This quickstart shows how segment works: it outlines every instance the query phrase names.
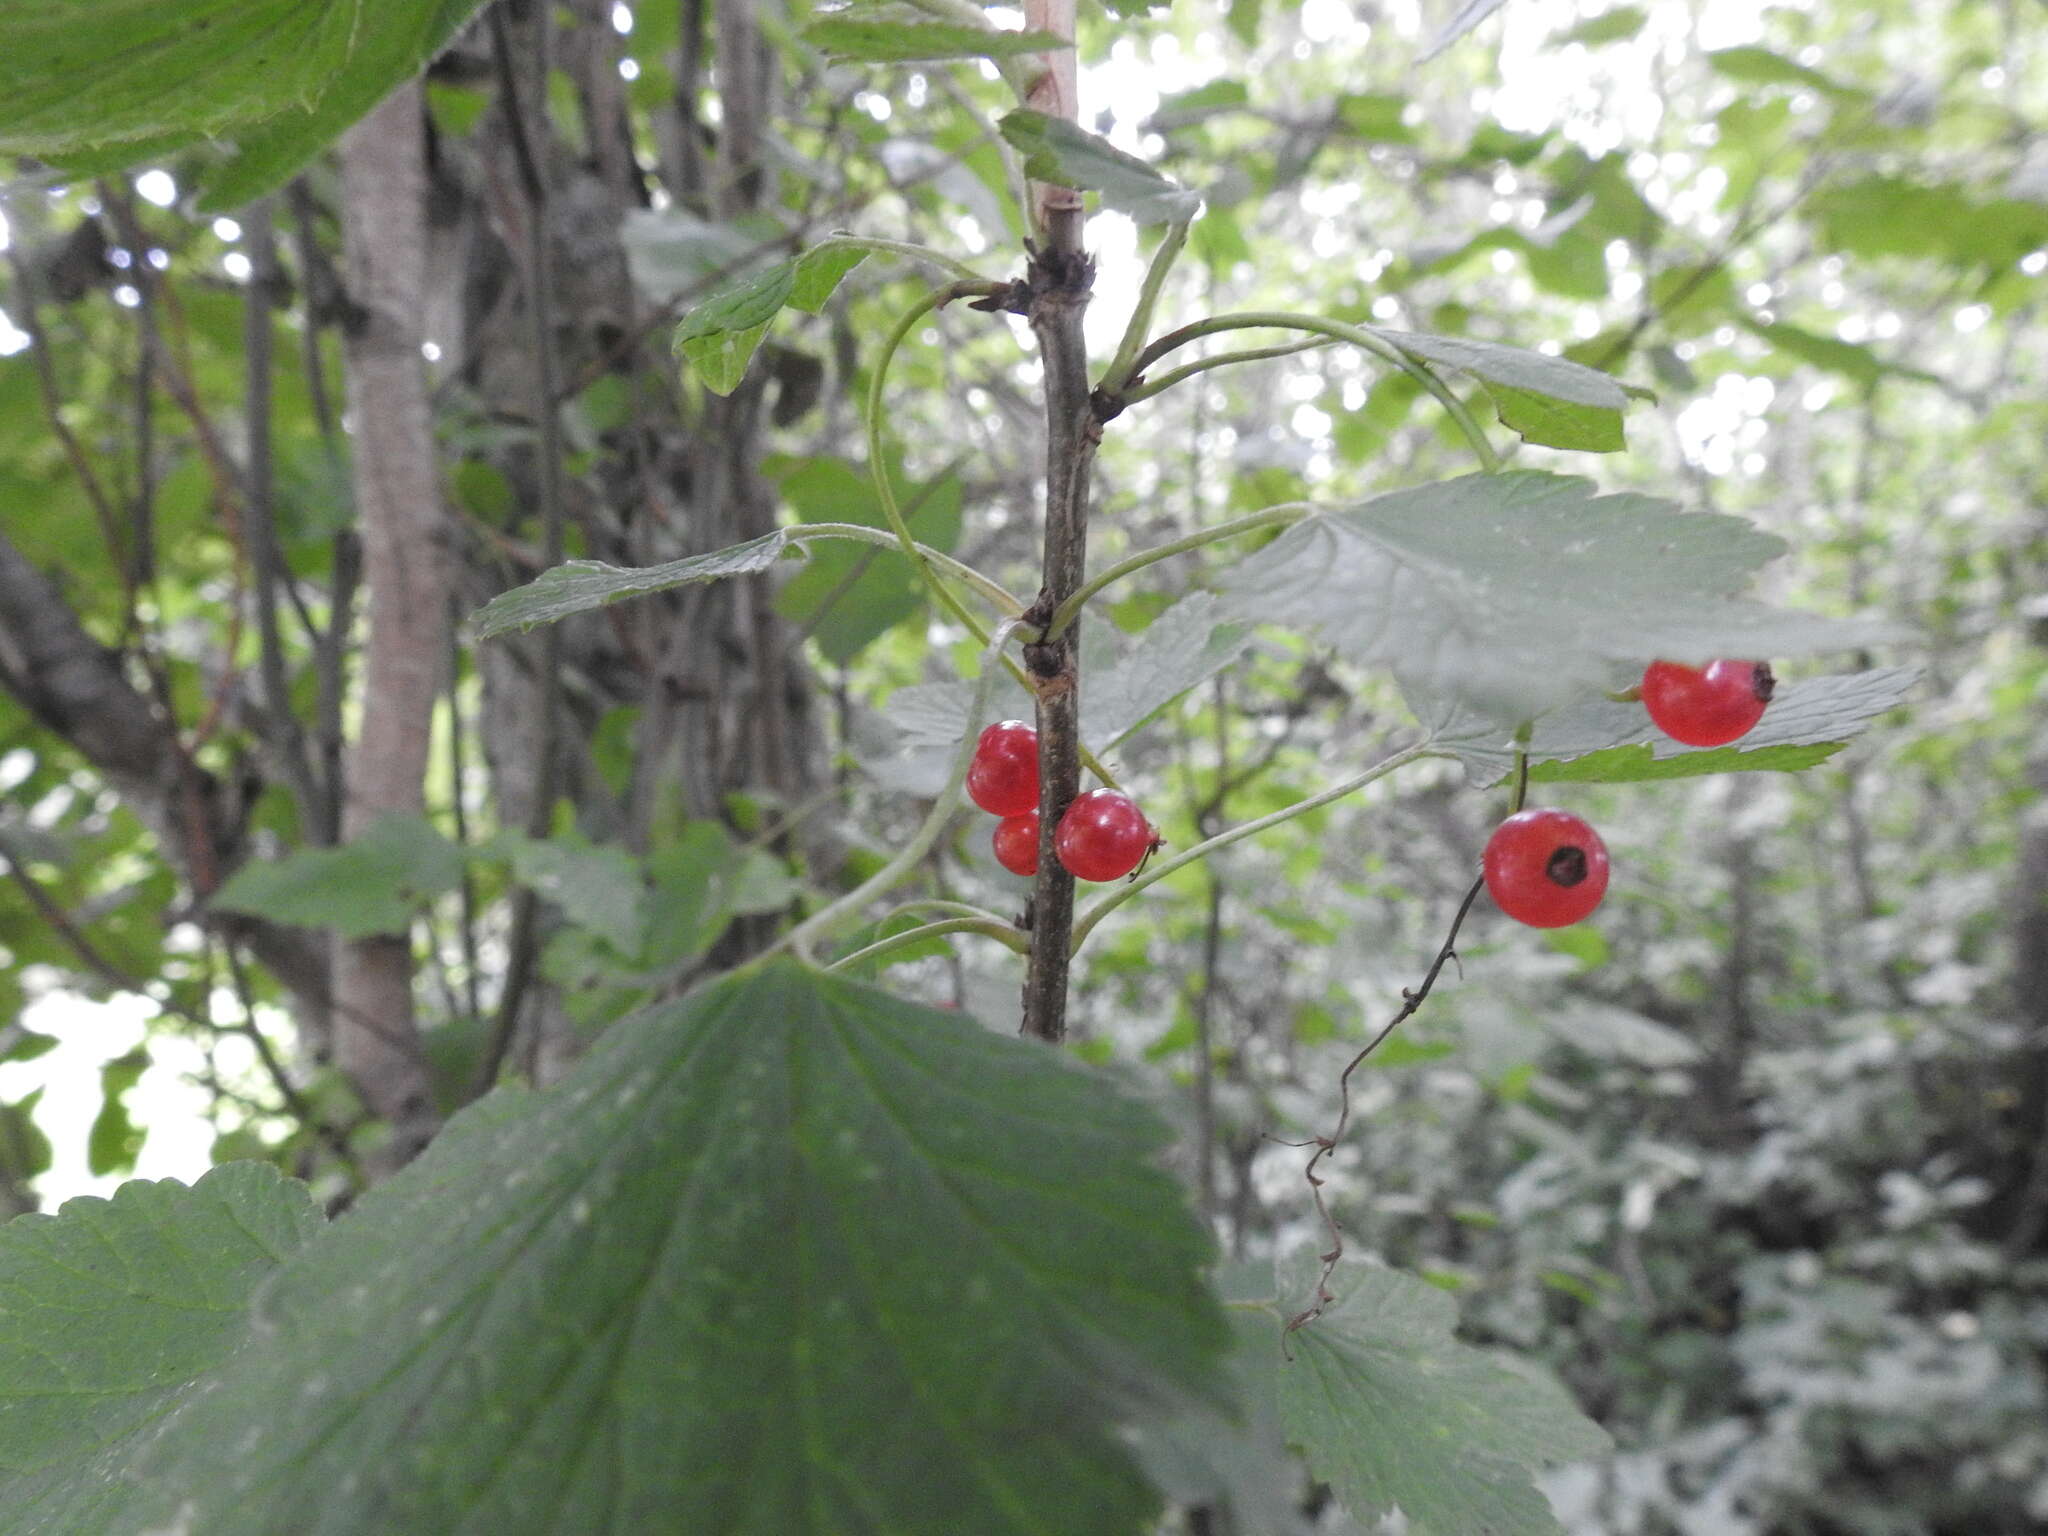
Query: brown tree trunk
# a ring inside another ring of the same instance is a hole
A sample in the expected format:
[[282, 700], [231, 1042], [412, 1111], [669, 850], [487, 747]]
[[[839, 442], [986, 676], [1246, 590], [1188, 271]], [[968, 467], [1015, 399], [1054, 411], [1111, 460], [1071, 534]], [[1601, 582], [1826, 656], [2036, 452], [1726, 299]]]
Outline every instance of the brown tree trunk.
[[[422, 99], [418, 84], [398, 90], [341, 140], [342, 220], [349, 292], [358, 313], [345, 349], [354, 442], [354, 489], [363, 547], [368, 629], [362, 673], [360, 730], [347, 756], [344, 838], [354, 838], [385, 814], [422, 814], [433, 712], [445, 663], [450, 592], [444, 526], [422, 352], [426, 239]], [[383, 1161], [387, 1171], [414, 1156], [436, 1128], [433, 1098], [414, 1013], [411, 935], [386, 934], [338, 944], [334, 981], [336, 1058], [373, 1111], [393, 1127]]]

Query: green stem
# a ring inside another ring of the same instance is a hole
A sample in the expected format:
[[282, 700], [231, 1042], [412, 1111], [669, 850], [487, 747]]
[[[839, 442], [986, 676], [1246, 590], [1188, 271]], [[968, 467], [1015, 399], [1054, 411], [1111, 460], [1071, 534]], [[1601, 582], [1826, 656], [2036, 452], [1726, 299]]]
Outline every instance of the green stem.
[[1142, 373], [1146, 367], [1179, 347], [1204, 336], [1242, 329], [1267, 328], [1303, 331], [1347, 342], [1384, 359], [1410, 376], [1440, 402], [1465, 437], [1487, 473], [1498, 472], [1501, 463], [1476, 420], [1453, 390], [1427, 366], [1408, 355], [1398, 345], [1369, 329], [1315, 315], [1263, 311], [1219, 315], [1182, 327], [1151, 344], [1139, 355], [1134, 372]]
[[1427, 740], [1400, 751], [1354, 777], [1275, 812], [1228, 829], [1151, 868], [1103, 898], [1075, 921], [1071, 946], [1076, 952], [1091, 931], [1110, 911], [1154, 883], [1232, 843], [1254, 835], [1344, 797], [1420, 758], [1437, 754]]
[[1086, 603], [1103, 588], [1148, 566], [1219, 541], [1274, 525], [1295, 522], [1317, 510], [1311, 503], [1280, 504], [1183, 537], [1129, 557], [1109, 567], [1081, 587], [1055, 610], [1046, 627], [1046, 639], [1056, 639], [1067, 630], [1079, 615]]
[[[1023, 602], [998, 583], [975, 568], [940, 551], [913, 540], [913, 557], [943, 569], [949, 575], [971, 586], [1005, 617], [1014, 617], [1023, 611]], [[901, 540], [894, 532], [864, 525], [835, 523], [808, 523], [790, 526], [785, 532], [789, 541], [799, 543], [815, 538], [840, 538], [877, 545], [901, 551]]]
[[849, 247], [928, 262], [938, 266], [966, 282], [996, 286], [994, 282], [958, 259], [918, 244], [840, 232], [836, 232], [823, 239], [813, 250], [831, 246]]
[[1126, 406], [1159, 394], [1192, 377], [1213, 369], [1243, 363], [1268, 360], [1332, 346], [1339, 344], [1335, 337], [1317, 336], [1313, 340], [1220, 354], [1185, 365], [1159, 377], [1119, 391], [1119, 397]]
[[1029, 943], [1013, 925], [997, 920], [974, 918], [949, 918], [920, 926], [872, 943], [828, 965], [827, 970], [838, 970], [928, 939], [959, 932], [975, 932], [997, 940], [1015, 952], [1023, 953]]
[[960, 803], [963, 783], [992, 696], [1000, 659], [1018, 621], [1011, 619], [1000, 624], [986, 645], [962, 737], [955, 751], [946, 782], [928, 815], [898, 854], [862, 884], [816, 912], [785, 934], [773, 950], [790, 949], [808, 958], [810, 945], [847, 915], [905, 879], [929, 853]]
[[1155, 308], [1166, 278], [1188, 238], [1189, 222], [1181, 221], [1168, 227], [1150, 263], [1118, 349], [1100, 386], [1108, 394], [1118, 394], [1133, 372], [1135, 363], [1144, 345]]
[[1009, 922], [1000, 914], [965, 902], [936, 898], [919, 898], [902, 903], [892, 908], [876, 920], [878, 925], [887, 923], [898, 917], [921, 911], [940, 913], [950, 916], [975, 919], [1000, 924]]

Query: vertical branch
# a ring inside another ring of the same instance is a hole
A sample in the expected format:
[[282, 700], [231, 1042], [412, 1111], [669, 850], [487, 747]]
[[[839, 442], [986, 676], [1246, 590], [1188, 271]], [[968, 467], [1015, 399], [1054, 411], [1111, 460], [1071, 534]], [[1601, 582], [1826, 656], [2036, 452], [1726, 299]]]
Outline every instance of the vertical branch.
[[[1039, 343], [1045, 378], [1048, 445], [1043, 575], [1038, 617], [1048, 616], [1080, 587], [1085, 577], [1089, 476], [1101, 429], [1090, 399], [1083, 321], [1092, 283], [1092, 264], [1082, 249], [1082, 199], [1070, 189], [1038, 185], [1033, 194], [1040, 240], [1028, 268], [1029, 320]], [[1039, 870], [1032, 899], [1032, 942], [1024, 994], [1023, 1033], [1055, 1043], [1065, 1037], [1073, 907], [1073, 879], [1061, 866], [1052, 847], [1059, 818], [1080, 789], [1079, 622], [1055, 639], [1024, 647], [1036, 693], [1041, 777]], [[1072, 49], [1058, 52], [1029, 89], [1030, 106], [1072, 119], [1077, 110]], [[1072, 39], [1075, 0], [1027, 0], [1026, 26]]]
[[276, 532], [271, 419], [273, 376], [272, 313], [280, 281], [270, 197], [249, 205], [242, 220], [252, 267], [244, 298], [245, 407], [247, 439], [244, 481], [245, 539], [251, 558], [264, 696], [263, 732], [296, 802], [301, 826], [313, 830], [325, 825], [320, 787], [314, 777], [303, 734], [292, 705], [276, 596], [284, 569]]
[[[360, 310], [346, 344], [348, 397], [356, 435], [353, 468], [369, 611], [359, 735], [348, 756], [344, 833], [352, 837], [386, 813], [422, 814], [433, 713], [446, 651], [445, 628], [451, 588], [423, 356], [426, 182], [421, 87], [415, 82], [396, 91], [346, 134], [340, 144], [343, 234], [351, 297]], [[335, 973], [337, 1062], [395, 1134], [382, 1159], [385, 1172], [411, 1158], [433, 1133], [435, 1108], [414, 1014], [412, 946], [408, 933], [391, 933], [340, 944]]]
[[[549, 185], [542, 157], [547, 147], [545, 82], [548, 76], [550, 20], [547, 6], [536, 7], [533, 54], [535, 122], [527, 120], [505, 8], [497, 5], [489, 11], [493, 54], [505, 120], [526, 206], [522, 265], [534, 359], [532, 412], [535, 418], [546, 567], [558, 566], [564, 558], [564, 498], [560, 430]], [[540, 940], [539, 897], [531, 887], [522, 887], [516, 895], [508, 960], [496, 1021], [471, 1089], [480, 1094], [495, 1080], [517, 1031], [521, 1009], [531, 988]], [[542, 631], [538, 672], [541, 700], [538, 761], [525, 832], [535, 839], [549, 835], [560, 776], [563, 703], [561, 685], [561, 628], [550, 625]]]

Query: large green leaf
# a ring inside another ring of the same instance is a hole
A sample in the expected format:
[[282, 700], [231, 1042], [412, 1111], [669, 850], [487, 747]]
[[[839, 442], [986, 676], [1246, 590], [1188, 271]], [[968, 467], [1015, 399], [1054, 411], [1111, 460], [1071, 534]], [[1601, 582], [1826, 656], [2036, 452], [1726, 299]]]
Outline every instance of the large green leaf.
[[[200, 137], [313, 102], [349, 57], [365, 6], [361, 0], [163, 0], [0, 0], [0, 152], [48, 155], [119, 141]], [[396, 14], [414, 7], [386, 2], [378, 9]]]
[[[1412, 1536], [1556, 1536], [1562, 1530], [1530, 1476], [1532, 1468], [1601, 1455], [1611, 1447], [1605, 1432], [1581, 1415], [1561, 1386], [1531, 1368], [1455, 1341], [1456, 1306], [1449, 1296], [1419, 1277], [1356, 1264], [1343, 1269], [1331, 1283], [1339, 1296], [1316, 1321], [1288, 1336], [1293, 1358], [1279, 1363], [1281, 1419], [1317, 1477], [1327, 1480], [1353, 1518], [1369, 1523], [1400, 1509]], [[1312, 1268], [1290, 1290], [1307, 1289]]]
[[[1639, 782], [1726, 772], [1803, 770], [1835, 754], [1874, 721], [1901, 704], [1922, 673], [1910, 666], [1807, 679], [1780, 687], [1758, 725], [1736, 743], [1712, 749], [1689, 748], [1664, 736], [1651, 724], [1641, 704], [1591, 697], [1536, 720], [1528, 746], [1532, 780], [1552, 782]], [[1495, 783], [1513, 770], [1515, 759], [1510, 733], [1482, 716], [1469, 712], [1438, 720], [1438, 743], [1461, 759], [1471, 782]]]
[[350, 939], [406, 931], [421, 900], [455, 889], [461, 880], [462, 854], [422, 817], [387, 814], [349, 843], [333, 848], [305, 847], [274, 861], [247, 863], [210, 900], [214, 907], [312, 927], [331, 927]]
[[1867, 643], [1888, 630], [1775, 610], [1736, 595], [1757, 568], [1786, 550], [1782, 541], [1735, 517], [1681, 511], [1671, 503], [1633, 493], [1600, 496], [1587, 480], [1523, 470], [1427, 485], [1311, 517], [1227, 572], [1221, 584], [1225, 616], [1304, 628], [1359, 663], [1389, 668], [1407, 690], [1514, 726], [1593, 690], [1617, 688], [1657, 657], [1697, 663], [1718, 655], [1798, 656]]
[[1071, 45], [1050, 33], [1002, 30], [934, 20], [911, 4], [857, 4], [821, 16], [802, 30], [802, 40], [837, 58], [865, 62], [920, 62], [978, 58], [998, 59], [1065, 48]]
[[1025, 156], [1025, 172], [1036, 180], [1099, 192], [1106, 207], [1127, 214], [1139, 223], [1188, 222], [1201, 208], [1201, 197], [1138, 158], [1066, 120], [1022, 108], [1004, 115], [998, 125], [1004, 137]]
[[233, 1163], [212, 1170], [190, 1188], [171, 1181], [126, 1183], [110, 1200], [90, 1196], [68, 1202], [57, 1215], [26, 1215], [0, 1228], [0, 1509], [8, 1536], [126, 1536], [142, 1527], [112, 1516], [129, 1490], [122, 1481], [167, 1414], [245, 1336], [245, 1308], [257, 1284], [321, 1225], [305, 1189], [264, 1163]]
[[1116, 1427], [1142, 1406], [1218, 1394], [1225, 1326], [1199, 1275], [1211, 1247], [1172, 1179], [1152, 1165], [1168, 1134], [1154, 1115], [1062, 1055], [786, 961], [761, 964], [614, 1026], [562, 1082], [538, 1094], [502, 1090], [457, 1118], [425, 1154], [295, 1256], [264, 1289], [248, 1341], [179, 1413], [140, 1472], [124, 1532], [170, 1524], [209, 1536], [357, 1536], [393, 1532], [808, 1536], [864, 1531], [903, 1536], [1132, 1536], [1157, 1502]]
[[333, 76], [320, 98], [304, 111], [285, 112], [232, 135], [232, 150], [225, 163], [204, 173], [199, 206], [208, 212], [228, 210], [284, 185], [297, 171], [398, 86], [417, 75], [481, 8], [484, 0], [361, 0], [362, 13], [347, 66]]
[[202, 204], [210, 210], [233, 207], [276, 187], [397, 86], [417, 73], [479, 8], [478, 0], [68, 0], [0, 0], [0, 150], [49, 157], [81, 175], [160, 157], [207, 139], [224, 141], [229, 155], [202, 171]]
[[1625, 445], [1621, 416], [1629, 397], [1620, 384], [1608, 375], [1567, 359], [1473, 338], [1382, 330], [1376, 333], [1417, 358], [1470, 373], [1485, 384], [1503, 423], [1532, 443], [1559, 448], [1601, 452], [1620, 451]]

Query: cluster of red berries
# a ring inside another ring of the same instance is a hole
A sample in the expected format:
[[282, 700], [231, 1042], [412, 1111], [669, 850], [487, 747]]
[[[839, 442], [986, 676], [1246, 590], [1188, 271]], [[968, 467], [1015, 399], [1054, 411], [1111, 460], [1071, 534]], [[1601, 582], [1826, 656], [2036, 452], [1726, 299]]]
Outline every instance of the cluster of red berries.
[[[1024, 877], [1037, 875], [1040, 837], [1038, 742], [1036, 729], [1021, 721], [1005, 720], [987, 727], [981, 734], [965, 782], [968, 795], [978, 807], [1000, 818], [992, 839], [996, 860], [1007, 870]], [[1076, 796], [1062, 816], [1055, 833], [1055, 851], [1061, 866], [1077, 878], [1094, 882], [1113, 881], [1133, 872], [1158, 843], [1158, 836], [1134, 801], [1113, 789], [1094, 789]]]
[[[1583, 920], [1599, 905], [1609, 882], [1609, 857], [1600, 836], [1582, 818], [1559, 809], [1526, 809], [1507, 818], [1490, 837], [1483, 856], [1484, 881], [1498, 906], [1511, 918], [1537, 928], [1563, 927]], [[1719, 747], [1740, 738], [1756, 725], [1774, 693], [1775, 679], [1768, 663], [1718, 660], [1701, 669], [1659, 660], [1646, 669], [1638, 693], [1654, 725], [1675, 740], [1693, 747]]]

